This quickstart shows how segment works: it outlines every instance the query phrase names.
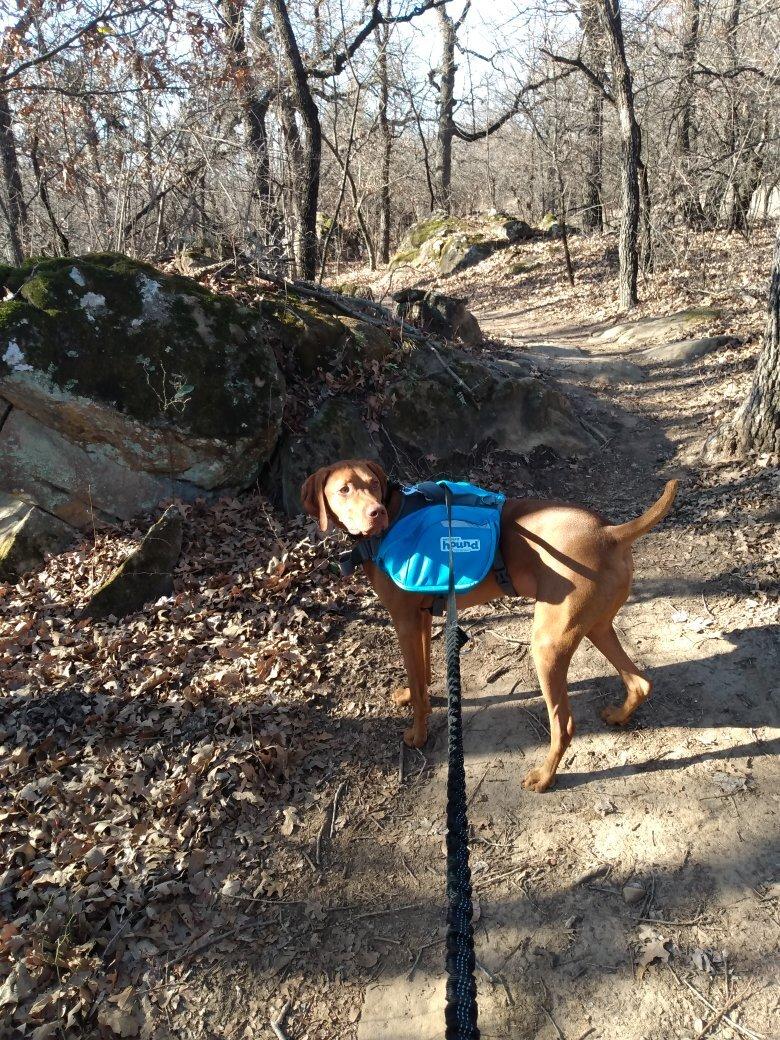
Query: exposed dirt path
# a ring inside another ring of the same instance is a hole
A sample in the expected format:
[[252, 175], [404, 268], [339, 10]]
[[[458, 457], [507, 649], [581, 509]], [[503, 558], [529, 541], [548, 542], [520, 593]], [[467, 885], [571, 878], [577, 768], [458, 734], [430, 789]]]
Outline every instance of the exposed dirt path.
[[[464, 665], [466, 749], [474, 842], [471, 862], [480, 917], [476, 926], [480, 1020], [483, 1037], [576, 1039], [587, 1036], [632, 1040], [680, 1037], [717, 1036], [777, 1034], [778, 929], [776, 839], [780, 797], [775, 755], [780, 747], [777, 677], [780, 661], [775, 612], [761, 594], [760, 561], [744, 561], [736, 547], [743, 522], [766, 523], [770, 483], [726, 471], [703, 488], [694, 470], [680, 469], [680, 457], [701, 438], [695, 388], [714, 376], [705, 364], [690, 364], [684, 374], [660, 367], [638, 369], [628, 350], [594, 343], [584, 328], [539, 327], [537, 317], [500, 313], [477, 315], [486, 332], [531, 352], [575, 394], [605, 441], [601, 453], [579, 466], [555, 465], [533, 474], [537, 491], [579, 499], [619, 520], [638, 513], [656, 496], [662, 478], [682, 474], [684, 488], [675, 515], [636, 547], [637, 570], [632, 597], [618, 618], [622, 640], [655, 681], [654, 695], [625, 730], [610, 729], [599, 717], [600, 707], [623, 698], [619, 679], [593, 646], [582, 645], [570, 670], [571, 701], [579, 730], [553, 790], [539, 797], [521, 789], [523, 773], [541, 758], [547, 718], [527, 649], [532, 607], [520, 601], [471, 612]], [[445, 796], [445, 712], [435, 712], [433, 746], [425, 750], [432, 777], [406, 797], [407, 821], [385, 840], [404, 854], [410, 875], [397, 891], [378, 894], [378, 905], [413, 904], [415, 908], [382, 918], [382, 933], [403, 940], [387, 952], [379, 978], [367, 992], [358, 1030], [360, 1040], [426, 1040], [442, 1036], [443, 971], [441, 908], [444, 861], [441, 812]], [[591, 384], [599, 384], [600, 401], [588, 396]], [[658, 959], [646, 970], [639, 965], [654, 952]], [[407, 949], [420, 954], [411, 973]], [[715, 1013], [730, 1007], [731, 1026]]]

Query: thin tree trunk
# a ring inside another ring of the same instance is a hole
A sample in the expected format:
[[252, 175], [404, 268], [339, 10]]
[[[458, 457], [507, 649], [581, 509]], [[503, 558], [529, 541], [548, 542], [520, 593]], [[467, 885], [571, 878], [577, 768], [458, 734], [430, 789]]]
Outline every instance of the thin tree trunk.
[[439, 69], [439, 88], [436, 155], [434, 175], [434, 190], [436, 207], [447, 213], [451, 213], [452, 203], [452, 145], [455, 134], [454, 125], [454, 96], [455, 76], [457, 67], [455, 62], [456, 24], [447, 12], [445, 7], [441, 6], [436, 9], [440, 27], [442, 48]]
[[266, 123], [271, 97], [269, 92], [259, 90], [254, 80], [252, 66], [247, 52], [244, 16], [243, 0], [222, 0], [222, 8], [228, 31], [228, 44], [232, 57], [247, 142], [255, 162], [255, 191], [263, 206], [271, 206], [270, 170]]
[[0, 157], [2, 165], [4, 184], [7, 201], [8, 226], [12, 254], [15, 264], [21, 265], [25, 257], [24, 245], [27, 211], [18, 159], [18, 155], [8, 95], [6, 91], [0, 91]]
[[640, 134], [635, 115], [632, 79], [625, 51], [619, 0], [600, 0], [602, 19], [609, 48], [616, 107], [618, 112], [621, 140], [621, 164], [622, 216], [619, 237], [619, 288], [621, 305], [626, 311], [638, 303], [637, 286], [639, 257], [638, 238], [640, 207], [639, 165], [640, 161]]
[[716, 446], [743, 454], [753, 451], [780, 455], [780, 224], [778, 224], [769, 292], [769, 305], [763, 350], [759, 357], [751, 390], [734, 418], [715, 439]]
[[[388, 264], [390, 256], [391, 208], [390, 176], [392, 145], [392, 137], [389, 120], [389, 90], [387, 49], [389, 42], [389, 29], [386, 23], [376, 29], [378, 50], [379, 109], [378, 113], [381, 145], [380, 164], [379, 217], [378, 256], [381, 263]], [[389, 0], [386, 14], [391, 13]]]
[[646, 273], [652, 271], [654, 261], [652, 231], [652, 204], [647, 167], [641, 156], [641, 132], [640, 134], [640, 156], [638, 166], [638, 174], [640, 189], [640, 216], [641, 222], [639, 248], [639, 260], [642, 271]]
[[700, 0], [685, 0], [682, 42], [681, 46], [682, 66], [678, 97], [679, 113], [675, 149], [679, 171], [672, 183], [673, 203], [683, 222], [688, 226], [701, 225], [704, 216], [698, 193], [698, 186], [692, 177], [692, 152], [694, 133], [694, 70], [698, 49], [700, 17]]
[[321, 156], [321, 130], [318, 111], [309, 87], [307, 75], [292, 28], [285, 0], [269, 0], [276, 28], [279, 34], [291, 76], [296, 108], [300, 113], [305, 133], [305, 141], [303, 149], [303, 167], [299, 172], [298, 186], [299, 234], [299, 251], [302, 278], [312, 280], [316, 276], [317, 260], [317, 234], [316, 223], [319, 192]]
[[35, 177], [38, 183], [38, 192], [48, 216], [53, 230], [59, 243], [61, 254], [67, 256], [70, 252], [69, 240], [58, 223], [50, 199], [47, 182], [39, 162], [38, 149], [38, 136], [33, 135], [30, 145], [30, 155], [31, 163]]
[[564, 183], [560, 169], [556, 158], [556, 171], [559, 194], [559, 222], [567, 276], [570, 285], [574, 287], [575, 281], [575, 275], [570, 253], [568, 237], [567, 216], [567, 208]]
[[[603, 232], [604, 220], [602, 197], [602, 181], [604, 102], [603, 90], [589, 80], [587, 86], [588, 96], [586, 113], [585, 154], [585, 181], [583, 197], [582, 225], [585, 230]], [[581, 12], [586, 60], [590, 68], [599, 76], [603, 73], [605, 62], [605, 39], [594, 0], [583, 0]]]

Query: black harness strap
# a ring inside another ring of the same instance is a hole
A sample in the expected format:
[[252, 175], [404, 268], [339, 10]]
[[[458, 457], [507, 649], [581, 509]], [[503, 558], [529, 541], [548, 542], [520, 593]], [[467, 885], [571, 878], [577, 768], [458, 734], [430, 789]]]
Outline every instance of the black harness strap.
[[446, 488], [446, 499], [449, 530], [449, 584], [445, 632], [448, 702], [448, 753], [449, 759], [447, 789], [447, 893], [448, 903], [446, 949], [446, 966], [447, 974], [445, 1014], [445, 1040], [479, 1040], [480, 1034], [477, 1024], [478, 1011], [476, 998], [474, 938], [471, 921], [473, 911], [468, 839], [467, 802], [461, 713], [460, 642], [456, 605], [451, 506], [453, 494]]

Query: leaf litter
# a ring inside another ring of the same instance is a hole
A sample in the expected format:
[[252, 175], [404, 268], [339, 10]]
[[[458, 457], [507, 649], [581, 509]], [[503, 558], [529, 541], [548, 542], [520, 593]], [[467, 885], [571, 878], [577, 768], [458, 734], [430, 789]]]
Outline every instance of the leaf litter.
[[[304, 855], [339, 782], [350, 776], [339, 805], [348, 807], [350, 786], [369, 801], [393, 773], [398, 721], [381, 719], [389, 678], [384, 630], [367, 640], [365, 619], [358, 635], [350, 618], [375, 609], [359, 583], [334, 580], [328, 542], [315, 542], [309, 523], [277, 520], [261, 495], [180, 506], [186, 517], [186, 544], [175, 575], [175, 593], [118, 623], [73, 622], [82, 604], [140, 533], [135, 522], [66, 553], [15, 586], [0, 586], [0, 869], [0, 1016], [42, 1040], [53, 1023], [67, 1031], [96, 1028], [107, 1036], [150, 1036], [194, 956], [207, 959], [260, 944], [259, 966], [271, 979], [311, 952], [311, 920], [304, 941], [293, 922], [281, 928], [270, 912], [279, 902], [300, 899], [311, 860]], [[354, 935], [341, 953], [359, 973], [371, 974], [381, 955]], [[368, 767], [352, 752], [356, 736], [389, 742], [386, 769], [379, 750]], [[317, 929], [330, 913], [323, 907]]]

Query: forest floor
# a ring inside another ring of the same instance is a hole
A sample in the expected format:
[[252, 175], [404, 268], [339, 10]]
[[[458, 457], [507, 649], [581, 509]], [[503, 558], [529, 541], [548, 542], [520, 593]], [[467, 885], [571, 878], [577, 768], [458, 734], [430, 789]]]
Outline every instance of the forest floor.
[[[9, 853], [0, 878], [0, 967], [0, 1035], [192, 1038], [323, 1040], [430, 1040], [443, 1034], [445, 712], [439, 637], [431, 739], [423, 752], [400, 751], [403, 717], [387, 696], [403, 677], [392, 629], [360, 576], [339, 582], [329, 566], [334, 541], [317, 542], [310, 523], [281, 521], [258, 494], [187, 509], [188, 536], [172, 599], [114, 626], [74, 620], [79, 606], [137, 532], [102, 533], [16, 586], [0, 588], [0, 840]], [[513, 494], [561, 497], [592, 506], [618, 522], [640, 513], [670, 476], [682, 477], [682, 491], [671, 517], [637, 545], [634, 592], [618, 619], [622, 640], [655, 681], [654, 695], [622, 730], [608, 728], [598, 710], [621, 697], [619, 680], [592, 646], [582, 645], [570, 669], [571, 700], [578, 730], [553, 790], [539, 796], [521, 789], [522, 774], [544, 754], [547, 718], [527, 649], [532, 605], [513, 599], [463, 614], [465, 718], [481, 1035], [506, 1040], [683, 1040], [780, 1035], [777, 950], [780, 945], [778, 637], [777, 473], [765, 459], [704, 464], [698, 455], [705, 439], [744, 396], [759, 348], [769, 247], [768, 235], [755, 241], [701, 236], [645, 285], [640, 318], [706, 302], [722, 310], [705, 332], [729, 332], [744, 342], [683, 365], [624, 366], [631, 351], [594, 338], [616, 319], [614, 265], [601, 244], [573, 240], [578, 284], [565, 285], [557, 242], [526, 246], [525, 270], [509, 276], [506, 254], [442, 285], [442, 291], [468, 295], [496, 353], [529, 352], [573, 397], [602, 442], [595, 455], [567, 462], [538, 453], [518, 465], [494, 455], [465, 475]]]

